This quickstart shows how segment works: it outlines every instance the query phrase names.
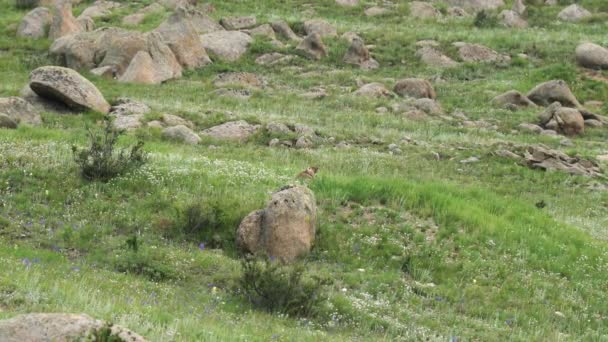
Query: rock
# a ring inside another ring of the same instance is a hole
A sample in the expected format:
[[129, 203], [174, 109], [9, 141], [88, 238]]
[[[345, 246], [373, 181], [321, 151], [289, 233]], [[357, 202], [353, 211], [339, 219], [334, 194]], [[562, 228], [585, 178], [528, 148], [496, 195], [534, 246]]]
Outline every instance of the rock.
[[62, 37], [54, 41], [49, 50], [49, 54], [59, 65], [68, 67], [76, 70], [85, 69], [92, 69], [97, 66], [96, 59], [96, 52], [98, 49], [97, 40], [102, 33], [98, 29], [98, 31], [82, 33]]
[[518, 13], [512, 10], [504, 10], [499, 14], [499, 18], [503, 26], [511, 28], [527, 28], [528, 24], [526, 20], [521, 17]]
[[379, 63], [371, 57], [369, 51], [365, 45], [362, 39], [355, 37], [351, 40], [351, 45], [349, 48], [343, 59], [344, 63], [358, 65], [361, 69], [368, 70], [376, 69], [379, 67]]
[[312, 20], [308, 20], [304, 22], [304, 30], [308, 36], [315, 34], [318, 34], [321, 38], [328, 37], [337, 37], [337, 31], [335, 27], [324, 20], [318, 19], [314, 19]]
[[137, 129], [143, 126], [142, 121], [144, 119], [144, 115], [135, 114], [131, 115], [116, 116], [112, 122], [112, 126], [119, 131], [128, 131]]
[[284, 135], [292, 133], [291, 129], [286, 125], [281, 123], [271, 122], [266, 125], [266, 130], [270, 133], [275, 134], [279, 134]]
[[389, 13], [390, 11], [386, 8], [384, 8], [375, 6], [373, 7], [367, 8], [364, 12], [365, 15], [369, 17], [372, 17], [385, 15]]
[[15, 129], [18, 127], [18, 123], [6, 114], [2, 113], [0, 113], [0, 129]]
[[596, 128], [603, 127], [604, 124], [601, 121], [592, 119], [586, 119], [588, 120], [584, 120], [584, 125], [585, 127]]
[[577, 4], [573, 4], [560, 11], [557, 18], [563, 21], [573, 22], [577, 22], [592, 16], [592, 13], [587, 10], [581, 6]]
[[302, 256], [306, 255], [311, 249], [315, 239], [317, 211], [315, 197], [311, 190], [302, 186], [289, 186], [273, 194], [265, 209], [256, 211], [248, 215], [242, 222], [237, 231], [237, 244], [243, 252], [255, 254], [263, 252], [284, 262], [291, 262]]
[[462, 8], [472, 13], [475, 13], [484, 10], [495, 10], [506, 5], [503, 0], [445, 0], [446, 3], [451, 6], [457, 6]]
[[32, 90], [42, 97], [61, 102], [76, 110], [92, 110], [104, 113], [108, 113], [110, 106], [103, 96], [99, 91], [92, 83], [75, 71], [67, 68], [51, 66], [46, 66], [35, 69], [30, 75], [30, 86]]
[[0, 341], [7, 342], [40, 341], [73, 341], [88, 340], [92, 336], [106, 327], [110, 329], [110, 336], [107, 337], [113, 341], [134, 342], [146, 342], [143, 337], [135, 333], [117, 325], [113, 325], [97, 320], [83, 314], [45, 313], [30, 314], [22, 315], [0, 321]]
[[492, 101], [493, 104], [499, 107], [515, 106], [516, 108], [521, 107], [535, 107], [536, 105], [524, 95], [514, 89], [503, 94], [496, 96]]
[[188, 17], [189, 15], [186, 9], [180, 7], [164, 22], [154, 31], [159, 34], [162, 40], [172, 51], [180, 65], [186, 69], [195, 69], [210, 64], [211, 60], [208, 55], [198, 34], [191, 21]]
[[[4, 114], [12, 121], [17, 125], [22, 124], [26, 124], [35, 126], [42, 123], [41, 116], [33, 106], [25, 100], [18, 97], [10, 97], [6, 98], [0, 98], [0, 113]], [[8, 122], [8, 119], [3, 121]]]
[[35, 111], [39, 113], [44, 112], [48, 112], [60, 114], [70, 114], [75, 112], [63, 103], [53, 100], [48, 99], [40, 96], [33, 91], [28, 84], [21, 89], [19, 96], [27, 102], [34, 107]]
[[183, 6], [178, 10], [182, 12], [184, 17], [189, 20], [199, 35], [203, 35], [219, 31], [224, 31], [224, 28], [220, 24], [210, 17], [202, 12], [192, 7], [188, 6]]
[[98, 63], [98, 67], [109, 66], [114, 66], [116, 73], [119, 77], [124, 73], [138, 52], [143, 51], [148, 51], [149, 47], [149, 37], [139, 32], [130, 31], [114, 28], [104, 29], [96, 30], [93, 35], [96, 33], [100, 35], [95, 40], [94, 46], [95, 50], [93, 50], [95, 60], [102, 60]]
[[458, 42], [453, 44], [454, 46], [458, 47], [459, 51], [458, 52], [461, 59], [466, 62], [506, 62], [510, 61], [510, 57], [505, 55], [501, 55], [495, 51], [482, 45]]
[[145, 51], [139, 51], [131, 61], [127, 69], [119, 79], [119, 82], [145, 84], [159, 84], [168, 80], [182, 77], [182, 68], [172, 51], [163, 41], [162, 37], [157, 33], [152, 32], [147, 35]]
[[276, 40], [276, 35], [274, 30], [270, 24], [264, 24], [250, 30], [246, 31], [250, 36], [255, 37], [265, 37], [272, 40]]
[[198, 1], [199, 0], [159, 0], [159, 3], [166, 8], [172, 10], [176, 9], [180, 7], [192, 7], [197, 5]]
[[328, 51], [322, 40], [320, 34], [314, 33], [309, 35], [303, 40], [300, 43], [295, 49], [302, 52], [309, 58], [315, 60], [319, 60], [328, 55]]
[[294, 127], [294, 131], [301, 136], [310, 137], [312, 137], [316, 135], [316, 134], [313, 128], [310, 127], [302, 124], [296, 124]]
[[593, 176], [601, 176], [601, 171], [598, 165], [591, 161], [569, 156], [559, 151], [550, 149], [543, 145], [536, 145], [534, 146], [529, 146], [524, 156], [529, 167], [535, 169], [541, 169], [547, 171], [558, 171], [565, 172], [576, 175]]
[[147, 125], [148, 128], [156, 129], [160, 129], [162, 130], [164, 128], [163, 123], [157, 120], [154, 120], [147, 123]]
[[293, 59], [295, 57], [293, 56], [289, 56], [279, 53], [273, 52], [275, 53], [270, 53], [259, 56], [255, 61], [257, 65], [266, 65], [270, 66], [278, 64], [287, 62]]
[[151, 108], [143, 102], [136, 101], [128, 98], [119, 98], [114, 106], [112, 106], [110, 110], [110, 114], [116, 116], [138, 115], [142, 116], [151, 112]]
[[111, 66], [103, 66], [105, 67], [94, 68], [96, 69], [91, 69], [89, 72], [94, 75], [107, 79], [112, 79], [116, 78], [117, 74], [115, 67]]
[[516, 13], [520, 16], [526, 16], [527, 14], [527, 9], [525, 5], [523, 0], [515, 0], [513, 3], [512, 8], [511, 10]]
[[246, 52], [249, 45], [253, 42], [253, 38], [243, 32], [237, 31], [218, 31], [206, 34], [201, 36], [201, 40], [205, 49], [221, 60], [230, 61], [236, 61]]
[[555, 112], [554, 117], [558, 125], [559, 132], [564, 134], [568, 136], [572, 136], [577, 135], [584, 133], [585, 123], [584, 119], [580, 112], [576, 109], [563, 107], [559, 109]]
[[410, 3], [410, 16], [417, 18], [438, 18], [442, 17], [441, 12], [435, 8], [432, 4], [425, 2], [418, 1], [414, 1]]
[[228, 72], [226, 73], [222, 73], [216, 76], [212, 83], [216, 87], [239, 86], [245, 88], [264, 88], [264, 82], [256, 75], [252, 73], [242, 72]]
[[440, 104], [434, 100], [433, 100], [429, 98], [421, 98], [414, 100], [412, 104], [416, 108], [430, 115], [440, 115], [444, 113], [444, 112]]
[[307, 137], [300, 137], [296, 140], [295, 147], [298, 149], [305, 149], [312, 148], [314, 145], [313, 141]]
[[576, 49], [575, 54], [577, 63], [582, 66], [587, 68], [596, 69], [608, 69], [608, 49], [596, 44], [590, 43], [584, 43], [579, 45]]
[[541, 126], [545, 126], [552, 120], [554, 116], [556, 111], [560, 108], [561, 108], [561, 104], [558, 102], [554, 102], [548, 106], [540, 113], [538, 115], [539, 122]]
[[29, 12], [22, 20], [18, 28], [17, 33], [17, 37], [22, 37], [38, 39], [43, 38], [47, 36], [47, 29], [50, 25], [53, 17], [50, 10], [45, 7], [38, 7]]
[[170, 127], [163, 129], [162, 134], [166, 139], [174, 140], [188, 144], [193, 145], [197, 145], [200, 141], [202, 139], [189, 128], [184, 125], [178, 125], [176, 126]]
[[227, 122], [223, 124], [204, 130], [201, 134], [208, 136], [215, 139], [222, 140], [245, 141], [248, 137], [257, 132], [261, 125], [252, 125], [243, 120], [237, 121]]
[[111, 15], [112, 10], [121, 6], [121, 4], [117, 2], [111, 1], [97, 0], [93, 5], [87, 8], [80, 14], [79, 18], [88, 17], [93, 19], [97, 18], [104, 17]]
[[379, 98], [382, 97], [389, 97], [393, 94], [381, 83], [373, 82], [375, 83], [369, 83], [364, 85], [353, 93], [358, 96], [373, 97]]
[[355, 7], [359, 5], [359, 0], [336, 0], [336, 4], [341, 6], [348, 7]]
[[541, 106], [547, 106], [555, 101], [560, 102], [563, 106], [577, 108], [582, 107], [571, 91], [565, 81], [561, 80], [550, 80], [552, 81], [545, 82], [538, 85], [529, 92], [526, 96], [534, 103]]
[[393, 91], [397, 94], [403, 97], [422, 98], [436, 99], [436, 93], [432, 85], [429, 81], [421, 79], [411, 78], [407, 78], [398, 81], [395, 85]]
[[426, 46], [417, 50], [416, 56], [420, 58], [423, 63], [435, 67], [442, 68], [446, 68], [458, 66], [459, 64], [447, 56], [443, 54], [435, 48], [430, 46]]
[[49, 38], [53, 41], [61, 37], [72, 34], [78, 33], [84, 31], [82, 26], [73, 15], [71, 2], [62, 0], [58, 0], [53, 9], [53, 16], [51, 25], [49, 31]]
[[296, 35], [285, 21], [276, 21], [271, 24], [272, 27], [275, 32], [279, 35], [291, 41], [301, 41], [302, 39]]
[[516, 160], [521, 160], [522, 158], [521, 156], [510, 151], [506, 150], [498, 150], [494, 153], [498, 156], [505, 158]]
[[523, 123], [518, 126], [518, 128], [522, 131], [523, 131], [540, 134], [543, 130], [543, 128], [537, 125], [533, 124], [525, 123]]
[[253, 27], [257, 24], [257, 20], [255, 16], [241, 16], [239, 17], [230, 17], [224, 18], [220, 20], [220, 24], [227, 30], [231, 30], [232, 31], [245, 29]]
[[480, 161], [481, 160], [477, 157], [473, 156], [468, 158], [467, 158], [463, 160], [460, 160], [460, 163], [463, 164], [467, 164], [476, 163]]
[[462, 8], [458, 7], [451, 7], [447, 9], [448, 16], [453, 17], [458, 17], [462, 18], [471, 16]]
[[146, 16], [150, 14], [159, 13], [163, 12], [164, 8], [160, 4], [156, 3], [152, 3], [135, 13], [123, 17], [122, 22], [123, 25], [132, 26], [136, 26], [141, 24], [144, 20]]

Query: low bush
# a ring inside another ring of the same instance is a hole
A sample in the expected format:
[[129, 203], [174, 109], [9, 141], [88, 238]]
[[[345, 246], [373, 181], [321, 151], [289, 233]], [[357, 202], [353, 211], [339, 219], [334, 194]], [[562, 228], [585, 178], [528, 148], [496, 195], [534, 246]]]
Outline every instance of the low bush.
[[497, 16], [491, 13], [485, 12], [487, 11], [482, 10], [476, 14], [476, 16], [474, 20], [474, 26], [478, 28], [490, 28], [497, 27], [498, 25], [498, 20]]

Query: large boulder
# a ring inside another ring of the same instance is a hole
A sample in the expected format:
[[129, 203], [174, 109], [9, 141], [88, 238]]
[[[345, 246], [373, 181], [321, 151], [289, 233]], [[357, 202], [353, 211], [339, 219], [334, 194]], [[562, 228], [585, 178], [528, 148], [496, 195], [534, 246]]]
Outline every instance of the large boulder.
[[583, 43], [578, 46], [575, 51], [576, 59], [577, 63], [582, 66], [587, 68], [596, 69], [608, 69], [608, 49], [599, 45], [591, 43]]
[[18, 28], [17, 33], [17, 37], [23, 37], [39, 39], [47, 36], [47, 30], [51, 23], [53, 17], [51, 12], [48, 8], [44, 7], [38, 7], [29, 12], [22, 20]]
[[435, 8], [432, 4], [426, 2], [418, 1], [414, 1], [410, 3], [410, 16], [417, 18], [437, 18], [442, 17], [441, 12]]
[[373, 82], [363, 85], [359, 89], [353, 93], [358, 96], [369, 97], [379, 98], [384, 97], [389, 97], [393, 94], [382, 84], [377, 82]]
[[255, 16], [240, 16], [236, 17], [228, 17], [220, 19], [220, 24], [227, 30], [238, 30], [247, 29], [256, 26], [257, 20]]
[[479, 44], [474, 44], [459, 42], [452, 44], [457, 47], [459, 55], [462, 60], [466, 62], [506, 62], [510, 60], [509, 56], [499, 54], [499, 53], [489, 48]]
[[57, 0], [53, 9], [53, 17], [49, 32], [49, 38], [53, 41], [61, 37], [72, 34], [78, 33], [84, 31], [88, 27], [83, 27], [82, 23], [77, 20], [73, 15], [71, 2], [63, 0]]
[[42, 97], [61, 102], [76, 110], [92, 110], [104, 113], [108, 113], [110, 106], [101, 93], [93, 84], [74, 70], [67, 68], [52, 66], [46, 66], [35, 69], [30, 76], [30, 86], [32, 90]]
[[95, 44], [97, 48], [95, 52], [95, 59], [99, 67], [110, 66], [114, 68], [117, 75], [122, 75], [130, 64], [137, 53], [148, 49], [149, 42], [145, 34], [139, 32], [126, 30], [118, 28], [109, 28], [102, 31], [102, 34], [96, 39]]
[[222, 140], [243, 141], [259, 130], [261, 126], [259, 125], [252, 125], [247, 122], [243, 120], [237, 121], [227, 122], [217, 126], [212, 127], [201, 132], [201, 134], [210, 137], [214, 139]]
[[84, 69], [90, 69], [95, 68], [97, 64], [96, 57], [98, 48], [97, 41], [104, 29], [100, 29], [95, 31], [76, 34], [62, 37], [54, 41], [49, 50], [50, 56], [54, 59], [57, 64], [77, 70]]
[[113, 1], [97, 0], [91, 6], [86, 8], [80, 15], [79, 18], [87, 17], [95, 19], [95, 18], [106, 17], [110, 15], [113, 9], [115, 9], [121, 6], [121, 4]]
[[195, 145], [199, 143], [201, 139], [198, 135], [191, 130], [191, 129], [184, 125], [178, 125], [170, 127], [164, 129], [162, 133], [165, 138], [185, 143], [186, 144]]
[[423, 98], [436, 99], [436, 93], [432, 85], [429, 81], [422, 79], [410, 78], [400, 80], [395, 84], [394, 88], [394, 92], [399, 95], [405, 97], [419, 98]]
[[41, 124], [41, 117], [37, 110], [28, 102], [18, 97], [9, 97], [7, 98], [0, 98], [0, 112], [7, 116], [9, 119], [17, 124], [22, 124], [37, 125]]
[[304, 22], [304, 30], [307, 35], [318, 34], [321, 38], [326, 37], [337, 37], [337, 31], [335, 27], [326, 21], [321, 19], [311, 19], [313, 20], [308, 20]]
[[365, 45], [362, 39], [358, 37], [353, 37], [351, 44], [348, 50], [343, 59], [344, 63], [350, 64], [357, 65], [362, 69], [367, 70], [376, 69], [379, 67], [379, 63], [371, 57], [368, 49]]
[[199, 35], [202, 35], [214, 32], [220, 31], [224, 31], [224, 28], [220, 24], [210, 17], [204, 13], [199, 10], [189, 6], [182, 6], [177, 8], [178, 11], [182, 12], [184, 17], [190, 21], [195, 29]]
[[222, 60], [229, 61], [236, 61], [246, 52], [249, 45], [253, 42], [253, 38], [245, 33], [238, 31], [218, 31], [206, 34], [205, 34], [200, 37], [204, 48], [214, 56]]
[[300, 41], [301, 39], [300, 37], [295, 34], [288, 24], [284, 21], [276, 21], [271, 24], [272, 27], [276, 34], [277, 34], [282, 37], [292, 41]]
[[579, 110], [574, 108], [562, 107], [559, 102], [554, 102], [538, 115], [540, 125], [548, 129], [554, 130], [568, 136], [578, 135], [584, 133], [585, 123], [585, 119]]
[[529, 92], [526, 96], [534, 103], [541, 106], [547, 106], [554, 102], [560, 102], [563, 106], [577, 108], [582, 107], [564, 80], [560, 80], [550, 80], [552, 81], [545, 82], [538, 85]]
[[73, 114], [74, 110], [70, 108], [63, 103], [53, 100], [42, 97], [35, 93], [30, 87], [28, 82], [21, 90], [19, 96], [26, 101], [35, 108], [36, 112], [47, 112], [59, 114]]
[[182, 77], [182, 68], [177, 59], [169, 47], [164, 43], [159, 33], [147, 33], [147, 42], [145, 51], [139, 51], [131, 61], [127, 69], [119, 79], [120, 82], [146, 84], [159, 84], [168, 80]]
[[180, 64], [187, 69], [197, 68], [212, 63], [190, 19], [188, 19], [188, 14], [187, 10], [183, 8], [178, 8], [176, 12], [163, 23], [155, 30], [160, 36], [165, 44], [172, 50]]
[[88, 340], [101, 333], [103, 329], [109, 329], [109, 339], [113, 341], [134, 342], [146, 342], [143, 337], [133, 332], [119, 326], [106, 323], [100, 320], [93, 319], [87, 315], [81, 314], [47, 313], [39, 313], [37, 314], [27, 314], [0, 321], [0, 341], [4, 342], [47, 341], [59, 342], [78, 341]]
[[252, 254], [263, 253], [285, 262], [291, 262], [302, 256], [306, 255], [311, 249], [314, 243], [316, 232], [316, 226], [317, 210], [315, 197], [311, 190], [302, 186], [289, 186], [273, 194], [265, 209], [256, 211], [247, 216], [242, 222], [237, 231], [237, 244], [243, 252]]
[[563, 10], [558, 13], [558, 18], [563, 21], [573, 22], [577, 22], [592, 16], [592, 13], [587, 10], [581, 6], [577, 4], [573, 4], [563, 9]]
[[447, 68], [454, 67], [460, 64], [449, 57], [445, 55], [435, 47], [431, 46], [424, 46], [416, 51], [416, 56], [420, 58], [421, 62], [430, 66], [440, 68]]
[[318, 33], [314, 33], [309, 35], [298, 44], [295, 50], [301, 51], [304, 55], [310, 59], [315, 60], [319, 60], [328, 55], [328, 50]]

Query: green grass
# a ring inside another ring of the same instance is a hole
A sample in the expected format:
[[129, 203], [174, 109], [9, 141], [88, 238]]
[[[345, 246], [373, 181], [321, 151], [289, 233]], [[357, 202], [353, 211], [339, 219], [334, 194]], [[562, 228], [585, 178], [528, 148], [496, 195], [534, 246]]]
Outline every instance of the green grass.
[[[606, 128], [593, 129], [572, 140], [574, 147], [562, 147], [558, 138], [511, 132], [520, 122], [534, 122], [538, 110], [508, 111], [491, 107], [491, 98], [512, 88], [525, 93], [535, 85], [550, 79], [565, 79], [581, 102], [608, 99], [608, 85], [590, 78], [574, 63], [573, 52], [579, 41], [587, 40], [606, 45], [607, 22], [597, 19], [608, 10], [602, 0], [579, 2], [596, 13], [596, 19], [576, 24], [557, 22], [556, 15], [566, 4], [554, 7], [529, 6], [530, 29], [474, 28], [473, 18], [417, 21], [407, 18], [408, 2], [398, 2], [389, 15], [372, 19], [361, 14], [372, 2], [343, 10], [332, 1], [214, 1], [213, 17], [256, 14], [260, 24], [284, 18], [297, 30], [306, 19], [322, 17], [337, 25], [340, 34], [353, 30], [363, 36], [382, 68], [367, 72], [340, 63], [348, 45], [338, 39], [326, 39], [331, 55], [316, 63], [298, 57], [288, 64], [262, 68], [253, 62], [259, 54], [274, 51], [267, 41], [258, 38], [246, 56], [234, 63], [216, 63], [159, 86], [128, 85], [87, 75], [111, 103], [124, 96], [147, 103], [154, 110], [145, 120], [157, 119], [163, 113], [177, 114], [194, 122], [198, 131], [235, 118], [261, 123], [307, 124], [322, 137], [310, 151], [267, 147], [270, 136], [261, 133], [246, 143], [205, 142], [195, 147], [164, 140], [157, 130], [143, 128], [120, 139], [123, 148], [143, 138], [151, 159], [143, 168], [105, 183], [82, 181], [72, 155], [71, 145], [86, 146], [86, 128], [102, 120], [99, 114], [58, 115], [44, 112], [42, 126], [0, 131], [0, 281], [0, 318], [31, 312], [81, 312], [125, 326], [154, 341], [439, 340], [528, 341], [532, 340], [605, 341], [608, 336], [608, 191], [596, 189], [607, 183], [605, 178], [594, 179], [532, 170], [492, 154], [496, 150], [537, 143], [589, 158], [608, 153]], [[239, 292], [240, 258], [232, 237], [239, 221], [251, 211], [263, 207], [271, 192], [292, 181], [294, 174], [311, 165], [320, 166], [320, 175], [311, 183], [319, 208], [317, 243], [306, 261], [309, 274], [331, 279], [327, 292], [329, 299], [315, 318], [301, 319], [269, 314], [254, 309]], [[366, 99], [353, 96], [357, 79], [385, 83], [390, 89], [398, 79], [408, 77], [431, 78], [445, 113], [462, 111], [471, 119], [496, 123], [498, 130], [468, 129], [446, 120], [410, 121], [393, 113], [377, 114], [375, 108], [395, 104], [400, 99]], [[50, 63], [46, 56], [50, 41], [14, 39], [16, 26], [26, 10], [16, 10], [10, 0], [0, 0], [0, 97], [18, 95], [33, 68]], [[425, 66], [415, 56], [415, 42], [422, 39], [436, 39], [449, 56], [457, 58], [452, 42], [463, 41], [483, 44], [513, 57], [524, 52], [529, 58], [515, 58], [511, 65], [463, 65], [445, 71]], [[225, 71], [250, 71], [263, 77], [270, 85], [246, 100], [214, 96], [213, 77]], [[199, 205], [212, 209], [213, 230], [185, 235], [185, 209]], [[97, 26], [120, 26], [122, 18], [151, 2], [130, 2], [107, 18], [96, 21]], [[137, 30], [150, 31], [169, 15], [168, 11], [148, 16]], [[314, 87], [324, 87], [329, 95], [321, 100], [306, 100], [297, 95]], [[337, 149], [328, 137], [353, 144], [351, 149]], [[390, 143], [399, 143], [402, 154], [388, 154]], [[218, 232], [222, 242], [211, 249], [209, 239]], [[481, 159], [477, 164], [459, 163], [472, 155]], [[128, 246], [137, 237], [138, 252]], [[534, 205], [541, 200], [548, 204], [541, 210]], [[89, 2], [76, 6], [76, 13], [85, 9]], [[293, 45], [277, 51], [293, 53]], [[432, 156], [435, 151], [444, 157], [438, 161]], [[208, 244], [203, 252], [198, 247], [202, 241]], [[406, 137], [417, 143], [401, 142]]]

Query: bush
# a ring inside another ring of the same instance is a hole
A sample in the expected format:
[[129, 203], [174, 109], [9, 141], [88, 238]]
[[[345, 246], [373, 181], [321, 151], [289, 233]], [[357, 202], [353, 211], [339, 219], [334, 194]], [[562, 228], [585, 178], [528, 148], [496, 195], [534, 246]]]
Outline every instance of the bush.
[[125, 251], [115, 257], [114, 262], [114, 269], [119, 272], [135, 274], [144, 276], [153, 281], [163, 281], [178, 278], [177, 272], [170, 266], [163, 263], [166, 259], [163, 254], [154, 253], [150, 250], [133, 251], [131, 246], [128, 247], [132, 250]]
[[81, 174], [86, 180], [94, 180], [107, 181], [130, 170], [142, 166], [147, 160], [147, 156], [143, 149], [143, 142], [139, 141], [136, 145], [130, 148], [130, 151], [124, 150], [117, 151], [116, 143], [121, 133], [113, 129], [111, 120], [106, 118], [106, 126], [102, 134], [89, 129], [90, 147], [81, 150], [74, 146], [72, 148], [75, 162], [80, 166]]
[[497, 16], [494, 15], [483, 10], [479, 12], [476, 15], [474, 22], [474, 26], [478, 28], [492, 28], [497, 26], [498, 24], [498, 20]]
[[285, 314], [289, 316], [311, 317], [317, 315], [321, 304], [326, 300], [321, 290], [328, 282], [317, 277], [305, 277], [304, 273], [305, 269], [304, 264], [288, 265], [273, 261], [267, 258], [263, 261], [251, 257], [245, 259], [242, 263], [242, 276], [240, 280], [240, 286], [246, 298], [256, 307], [271, 312]]
[[19, 9], [30, 9], [35, 7], [38, 6], [39, 0], [16, 0], [15, 3], [16, 7]]

